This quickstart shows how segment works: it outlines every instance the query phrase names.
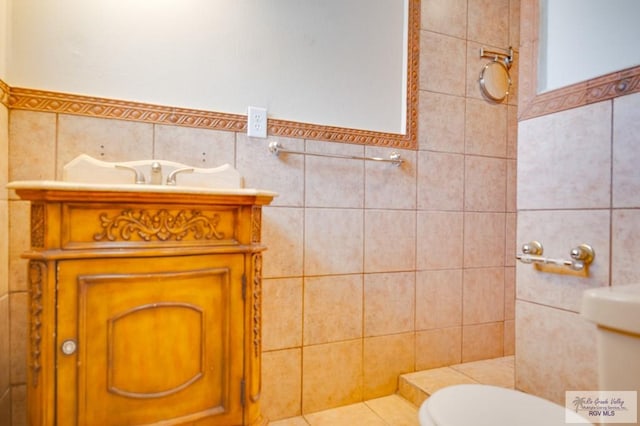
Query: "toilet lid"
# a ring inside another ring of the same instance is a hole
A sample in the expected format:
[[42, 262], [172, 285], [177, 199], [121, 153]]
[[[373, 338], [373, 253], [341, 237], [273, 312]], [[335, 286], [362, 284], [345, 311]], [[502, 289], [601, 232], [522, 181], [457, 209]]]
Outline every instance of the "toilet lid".
[[[430, 416], [430, 420], [439, 426], [494, 426], [498, 425], [521, 426], [566, 426], [568, 420], [573, 424], [593, 425], [575, 412], [538, 397], [518, 391], [494, 386], [477, 384], [466, 384], [446, 387], [436, 392], [427, 399], [420, 411], [420, 416]], [[430, 424], [426, 421], [422, 424]]]

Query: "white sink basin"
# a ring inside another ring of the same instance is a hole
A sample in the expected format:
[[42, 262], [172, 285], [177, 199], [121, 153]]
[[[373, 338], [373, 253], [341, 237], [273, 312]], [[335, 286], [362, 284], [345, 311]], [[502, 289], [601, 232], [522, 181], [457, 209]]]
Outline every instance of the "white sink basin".
[[[222, 189], [238, 189], [243, 187], [241, 175], [233, 167], [227, 164], [213, 168], [198, 168], [175, 162], [163, 160], [144, 160], [124, 162], [107, 162], [82, 154], [64, 166], [62, 181], [85, 184], [112, 185], [123, 185], [133, 184], [141, 186], [173, 186]], [[156, 167], [157, 173], [151, 172]]]
[[[133, 194], [138, 193], [152, 193], [210, 195], [233, 195], [274, 197], [278, 195], [274, 192], [257, 189], [244, 188], [241, 176], [234, 168], [227, 164], [216, 168], [197, 168], [174, 162], [163, 160], [146, 160], [126, 162], [106, 162], [82, 154], [64, 166], [63, 181], [51, 180], [16, 181], [8, 183], [7, 188], [17, 190], [69, 191], [76, 193], [96, 191]], [[161, 176], [152, 176], [152, 167], [153, 163], [160, 168]]]

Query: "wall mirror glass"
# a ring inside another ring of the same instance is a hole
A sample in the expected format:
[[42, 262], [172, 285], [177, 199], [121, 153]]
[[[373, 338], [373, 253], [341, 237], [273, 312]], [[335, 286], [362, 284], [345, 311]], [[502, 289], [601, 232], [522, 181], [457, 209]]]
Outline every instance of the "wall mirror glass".
[[497, 58], [484, 66], [481, 72], [479, 82], [482, 93], [488, 98], [494, 101], [499, 102], [505, 99], [509, 93], [511, 82], [508, 66], [500, 59]]
[[8, 59], [8, 85], [17, 87], [175, 107], [174, 122], [181, 109], [220, 113], [227, 128], [237, 130], [245, 124], [248, 106], [267, 108], [270, 134], [416, 149], [418, 63], [420, 0], [264, 0], [158, 0], [151, 2], [135, 0], [10, 0], [12, 25]]
[[637, 48], [637, 41], [640, 37], [640, 28], [637, 24], [637, 18], [640, 14], [640, 2], [635, 0], [521, 0], [521, 19], [518, 117], [524, 119], [572, 108], [640, 91], [640, 52]]

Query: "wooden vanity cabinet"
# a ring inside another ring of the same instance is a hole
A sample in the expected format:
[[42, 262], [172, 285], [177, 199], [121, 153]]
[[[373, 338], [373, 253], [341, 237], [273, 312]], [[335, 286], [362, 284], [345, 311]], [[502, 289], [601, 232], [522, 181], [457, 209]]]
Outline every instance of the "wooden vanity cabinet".
[[28, 417], [30, 425], [86, 426], [163, 425], [262, 425], [267, 423], [260, 413], [261, 275], [262, 246], [260, 242], [261, 207], [271, 201], [273, 193], [247, 191], [239, 194], [189, 194], [158, 192], [93, 191], [34, 187], [15, 189], [20, 198], [31, 201], [31, 250], [23, 256], [29, 259], [30, 309], [28, 385]]

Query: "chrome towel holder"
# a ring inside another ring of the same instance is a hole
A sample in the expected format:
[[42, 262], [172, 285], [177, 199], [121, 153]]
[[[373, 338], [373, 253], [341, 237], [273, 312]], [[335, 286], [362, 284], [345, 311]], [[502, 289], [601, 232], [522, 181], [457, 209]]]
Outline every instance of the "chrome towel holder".
[[374, 157], [362, 157], [346, 155], [300, 151], [286, 149], [278, 141], [273, 141], [269, 143], [269, 151], [278, 157], [280, 153], [292, 154], [307, 155], [313, 156], [335, 158], [359, 160], [383, 162], [391, 163], [396, 166], [400, 166], [404, 161], [396, 151], [392, 152], [388, 158]]
[[595, 258], [595, 251], [590, 245], [582, 243], [570, 251], [571, 260], [543, 257], [543, 247], [541, 243], [537, 241], [532, 241], [522, 245], [522, 253], [516, 254], [516, 259], [525, 264], [533, 264], [541, 271], [540, 265], [551, 265], [565, 267], [572, 271], [588, 273], [588, 268]]

